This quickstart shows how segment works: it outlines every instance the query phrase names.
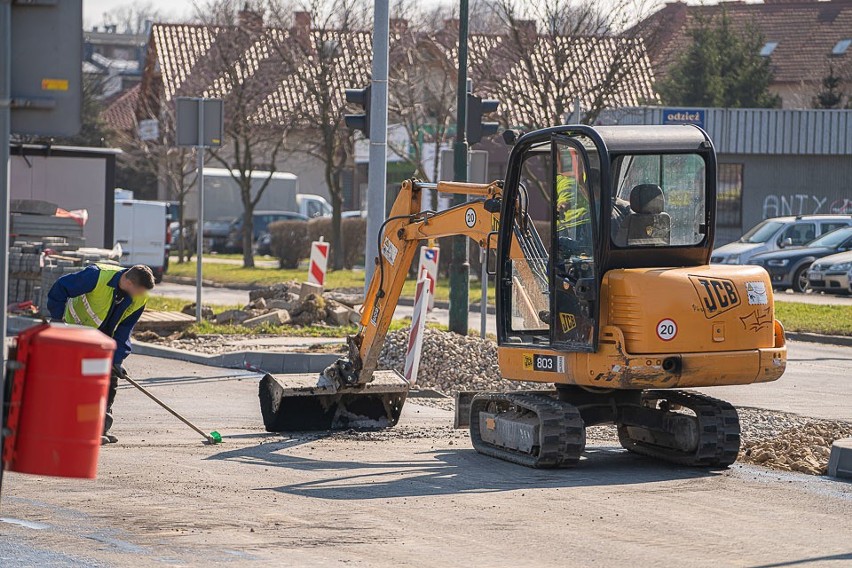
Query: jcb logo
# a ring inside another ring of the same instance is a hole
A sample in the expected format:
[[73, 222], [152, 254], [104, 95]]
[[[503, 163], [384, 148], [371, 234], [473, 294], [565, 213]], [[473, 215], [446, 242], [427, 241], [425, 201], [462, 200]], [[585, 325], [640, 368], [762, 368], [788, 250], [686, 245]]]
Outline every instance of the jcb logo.
[[733, 281], [720, 278], [700, 276], [689, 276], [697, 293], [706, 318], [712, 318], [737, 306], [742, 302]]

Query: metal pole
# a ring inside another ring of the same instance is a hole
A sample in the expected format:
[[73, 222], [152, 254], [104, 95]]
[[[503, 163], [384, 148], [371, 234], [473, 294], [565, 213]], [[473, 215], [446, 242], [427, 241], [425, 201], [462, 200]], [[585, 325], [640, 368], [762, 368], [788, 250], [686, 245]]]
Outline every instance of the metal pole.
[[[468, 0], [460, 0], [459, 25], [458, 71], [456, 137], [454, 148], [454, 180], [465, 182], [468, 178], [468, 146], [466, 138], [467, 100], [468, 29], [469, 17]], [[469, 269], [467, 236], [455, 236], [452, 242], [452, 255], [449, 269], [450, 289], [449, 330], [464, 335], [468, 333], [469, 281]], [[458, 194], [453, 196], [453, 205], [462, 205], [466, 200], [465, 195]]]
[[[0, 417], [4, 416], [5, 402], [6, 345], [7, 327], [8, 273], [10, 184], [9, 183], [9, 155], [11, 84], [11, 0], [0, 0], [0, 340], [4, 341], [0, 349], [0, 403]], [[6, 424], [0, 424], [0, 450], [3, 446], [3, 430]], [[3, 465], [0, 461], [0, 486], [2, 486], [2, 473]]]
[[487, 307], [488, 277], [487, 267], [488, 257], [488, 251], [487, 247], [482, 247], [480, 252], [481, 266], [481, 302], [480, 311], [481, 319], [480, 332], [481, 338], [485, 339], [486, 333]]
[[379, 255], [378, 234], [386, 215], [387, 143], [388, 68], [389, 46], [389, 0], [375, 0], [374, 11], [373, 54], [370, 111], [370, 137], [368, 177], [366, 239], [365, 262], [365, 294], [371, 280], [375, 267], [375, 261]]
[[204, 99], [198, 99], [198, 145], [196, 148], [197, 160], [198, 216], [197, 224], [196, 277], [196, 322], [201, 324], [202, 318], [202, 269], [204, 202], [204, 180], [203, 176], [204, 162]]

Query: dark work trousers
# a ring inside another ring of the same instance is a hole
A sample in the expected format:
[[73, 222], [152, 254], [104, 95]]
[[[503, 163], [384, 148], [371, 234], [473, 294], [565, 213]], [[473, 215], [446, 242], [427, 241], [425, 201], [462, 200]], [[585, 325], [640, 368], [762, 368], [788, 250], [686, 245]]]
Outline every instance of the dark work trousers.
[[112, 369], [110, 377], [110, 382], [108, 392], [107, 405], [104, 423], [104, 434], [106, 434], [110, 429], [113, 423], [113, 414], [112, 407], [116, 395], [119, 377], [118, 373], [116, 369]]

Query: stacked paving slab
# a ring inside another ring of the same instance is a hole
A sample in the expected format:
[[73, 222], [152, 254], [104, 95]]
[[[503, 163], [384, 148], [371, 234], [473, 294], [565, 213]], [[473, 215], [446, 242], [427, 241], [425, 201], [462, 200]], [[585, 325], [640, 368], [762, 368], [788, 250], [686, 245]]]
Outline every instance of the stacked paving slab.
[[108, 261], [109, 251], [83, 248], [85, 244], [82, 225], [72, 218], [55, 215], [57, 205], [42, 201], [20, 200], [12, 202], [12, 211], [10, 232], [14, 236], [9, 251], [9, 305], [13, 311], [18, 304], [29, 302], [40, 307], [42, 315], [47, 315], [46, 306], [47, 293], [57, 279], [65, 274], [77, 271], [91, 263]]

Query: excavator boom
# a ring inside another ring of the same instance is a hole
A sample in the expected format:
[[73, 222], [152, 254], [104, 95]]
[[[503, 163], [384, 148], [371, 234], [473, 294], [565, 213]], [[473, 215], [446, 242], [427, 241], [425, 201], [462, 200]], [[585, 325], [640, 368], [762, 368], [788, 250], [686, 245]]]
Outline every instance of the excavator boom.
[[[394, 426], [398, 420], [410, 386], [396, 371], [377, 371], [379, 356], [420, 240], [459, 235], [468, 236], [483, 247], [496, 247], [496, 240], [488, 237], [498, 228], [502, 190], [501, 182], [481, 184], [446, 182], [430, 184], [408, 179], [403, 184], [398, 196], [378, 236], [380, 256], [374, 260], [376, 267], [363, 304], [358, 334], [348, 337], [349, 352], [347, 357], [338, 360], [319, 375], [265, 375], [260, 384], [261, 411], [267, 431], [313, 430], [335, 428]], [[473, 197], [469, 202], [438, 212], [420, 210], [423, 189], [432, 189], [442, 193], [460, 193]]]

